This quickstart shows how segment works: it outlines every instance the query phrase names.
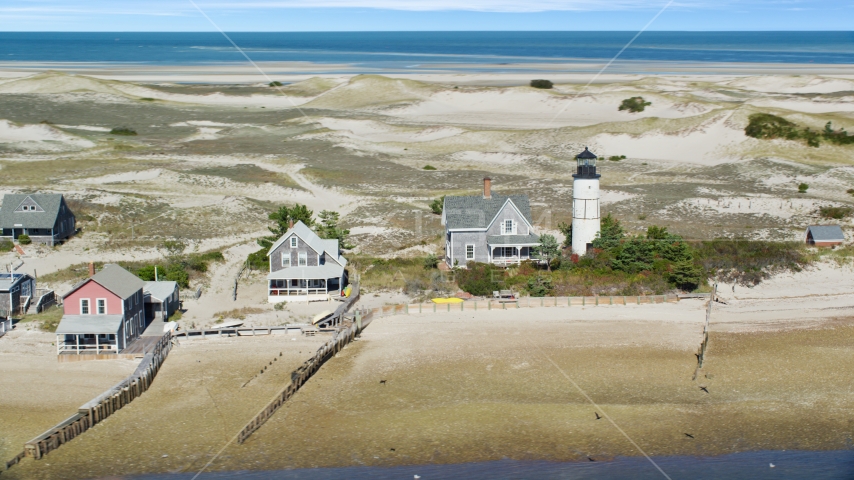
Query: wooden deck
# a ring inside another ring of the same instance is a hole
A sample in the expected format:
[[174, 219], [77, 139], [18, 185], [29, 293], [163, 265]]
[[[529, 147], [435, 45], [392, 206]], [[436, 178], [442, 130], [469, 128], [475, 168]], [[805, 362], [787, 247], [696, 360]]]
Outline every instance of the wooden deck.
[[163, 335], [162, 333], [160, 337], [154, 336], [145, 336], [144, 334], [128, 345], [125, 349], [121, 351], [122, 354], [137, 355], [143, 356], [146, 353], [151, 353], [156, 345]]

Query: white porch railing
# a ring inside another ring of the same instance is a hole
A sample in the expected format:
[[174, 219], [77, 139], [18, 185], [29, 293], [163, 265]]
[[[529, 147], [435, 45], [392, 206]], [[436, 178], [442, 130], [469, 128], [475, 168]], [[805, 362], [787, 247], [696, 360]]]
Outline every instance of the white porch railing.
[[493, 257], [492, 262], [495, 265], [501, 266], [514, 265], [520, 264], [521, 262], [530, 260], [534, 260], [533, 258], [524, 256], [513, 256], [509, 257]]
[[57, 335], [57, 350], [58, 354], [67, 353], [81, 354], [82, 353], [118, 353], [118, 348], [116, 340], [101, 342], [94, 339], [76, 339], [72, 341], [66, 341], [63, 335]]
[[289, 289], [277, 289], [273, 288], [269, 289], [269, 296], [299, 296], [310, 295], [327, 294], [328, 292], [326, 288], [304, 288], [294, 287]]

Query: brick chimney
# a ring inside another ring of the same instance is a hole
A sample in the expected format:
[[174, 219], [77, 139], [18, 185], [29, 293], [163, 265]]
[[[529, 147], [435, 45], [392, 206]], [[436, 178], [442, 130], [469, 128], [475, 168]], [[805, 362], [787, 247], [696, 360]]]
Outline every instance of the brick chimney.
[[294, 222], [292, 218], [290, 219], [289, 220], [289, 229], [292, 229], [294, 226]]
[[95, 266], [94, 262], [89, 262], [88, 267], [89, 273], [89, 277], [91, 277], [95, 275]]
[[491, 178], [489, 177], [484, 177], [483, 182], [483, 198], [486, 199], [491, 199]]

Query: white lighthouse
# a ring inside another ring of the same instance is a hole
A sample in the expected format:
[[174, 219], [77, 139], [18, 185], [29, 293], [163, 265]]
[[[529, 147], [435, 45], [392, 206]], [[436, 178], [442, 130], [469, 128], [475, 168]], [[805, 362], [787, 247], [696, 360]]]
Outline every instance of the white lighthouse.
[[585, 146], [585, 150], [576, 156], [577, 164], [577, 173], [573, 175], [573, 207], [572, 230], [572, 253], [580, 255], [586, 254], [589, 247], [600, 231], [600, 198], [599, 181], [600, 175], [596, 173], [596, 164], [597, 156], [591, 152]]

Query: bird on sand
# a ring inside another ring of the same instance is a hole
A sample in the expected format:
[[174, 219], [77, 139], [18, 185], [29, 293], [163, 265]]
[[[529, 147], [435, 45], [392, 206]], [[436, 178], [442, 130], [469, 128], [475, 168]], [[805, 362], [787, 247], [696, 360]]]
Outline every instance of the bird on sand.
[[591, 457], [588, 456], [587, 459], [591, 462], [595, 462], [595, 460]]
[[384, 385], [386, 384], [386, 380], [380, 380], [380, 382], [379, 383]]
[[708, 388], [704, 386], [700, 386], [699, 388], [706, 393], [709, 393]]
[[598, 420], [602, 418], [598, 413], [599, 412], [594, 412], [595, 414], [596, 420]]
[[694, 436], [688, 433], [684, 433], [685, 436], [689, 438], [694, 439]]

